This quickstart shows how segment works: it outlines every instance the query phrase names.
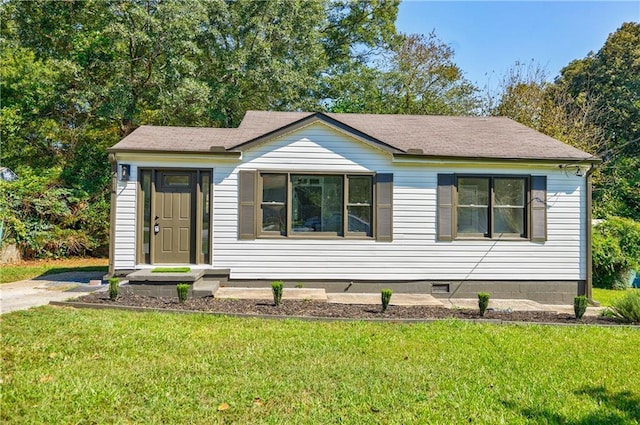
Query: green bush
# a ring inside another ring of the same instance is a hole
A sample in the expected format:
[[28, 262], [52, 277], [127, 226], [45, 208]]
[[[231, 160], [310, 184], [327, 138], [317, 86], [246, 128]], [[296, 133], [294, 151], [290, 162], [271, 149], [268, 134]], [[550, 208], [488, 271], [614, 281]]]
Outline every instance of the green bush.
[[586, 296], [578, 296], [574, 297], [574, 311], [576, 319], [581, 319], [586, 311], [588, 300]]
[[611, 316], [627, 323], [640, 323], [640, 290], [633, 290], [628, 292], [625, 296], [615, 301], [610, 309], [607, 310], [611, 312]]
[[110, 279], [109, 277], [109, 298], [113, 301], [117, 299], [119, 290], [119, 282], [120, 282], [119, 278], [115, 277], [111, 277]]
[[108, 202], [91, 197], [80, 189], [65, 187], [60, 178], [61, 170], [57, 168], [36, 172], [27, 167], [19, 167], [16, 172], [20, 178], [10, 182], [0, 181], [0, 199], [4, 200], [0, 208], [0, 219], [3, 223], [2, 243], [16, 243], [25, 259], [40, 258], [57, 258], [75, 256], [95, 255], [103, 253], [108, 241]]
[[274, 302], [275, 305], [278, 306], [280, 305], [282, 299], [283, 289], [284, 284], [283, 281], [275, 281], [273, 282], [272, 283], [272, 290]]
[[626, 289], [629, 285], [628, 278], [631, 271], [640, 268], [640, 223], [624, 218], [612, 217], [596, 225], [593, 232], [593, 274], [594, 286], [607, 289]]
[[186, 283], [180, 283], [176, 286], [179, 302], [181, 303], [185, 303], [188, 298], [188, 294], [190, 285]]
[[392, 295], [393, 291], [390, 289], [382, 289], [381, 291], [382, 311], [386, 311], [389, 305]]
[[478, 298], [478, 304], [481, 316], [484, 316], [485, 313], [489, 303], [490, 295], [488, 292], [480, 292], [477, 294]]

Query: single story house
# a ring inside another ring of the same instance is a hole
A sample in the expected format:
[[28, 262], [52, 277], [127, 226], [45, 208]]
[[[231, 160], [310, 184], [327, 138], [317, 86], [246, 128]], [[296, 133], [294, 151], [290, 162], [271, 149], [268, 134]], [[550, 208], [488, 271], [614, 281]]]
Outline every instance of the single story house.
[[598, 158], [506, 118], [248, 111], [237, 129], [141, 126], [108, 150], [113, 167], [110, 273], [118, 275], [165, 265], [178, 265], [224, 275], [226, 285], [255, 286], [277, 280], [344, 291], [374, 292], [386, 286], [396, 291], [430, 293], [438, 297], [475, 297], [478, 291], [489, 291], [494, 298], [524, 298], [550, 303], [572, 303], [574, 295], [590, 294], [591, 281], [590, 222], [591, 208], [590, 173]]

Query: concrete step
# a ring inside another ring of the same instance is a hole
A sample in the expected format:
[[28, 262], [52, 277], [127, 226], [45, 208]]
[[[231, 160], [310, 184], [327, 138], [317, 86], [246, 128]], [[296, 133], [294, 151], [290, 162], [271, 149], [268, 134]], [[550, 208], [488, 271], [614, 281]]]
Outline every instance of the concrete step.
[[[328, 303], [347, 304], [374, 304], [381, 305], [381, 293], [327, 293]], [[403, 306], [416, 306], [420, 305], [433, 306], [441, 306], [444, 304], [430, 294], [410, 293], [393, 293], [390, 301], [390, 305]]]
[[[244, 299], [267, 300], [273, 300], [273, 296], [271, 288], [221, 287], [214, 294], [215, 298], [228, 299]], [[302, 300], [327, 301], [327, 295], [324, 289], [308, 288], [283, 288], [283, 300]]]
[[209, 280], [201, 279], [193, 283], [192, 292], [194, 297], [202, 297], [213, 296], [219, 288], [220, 282], [216, 280]]

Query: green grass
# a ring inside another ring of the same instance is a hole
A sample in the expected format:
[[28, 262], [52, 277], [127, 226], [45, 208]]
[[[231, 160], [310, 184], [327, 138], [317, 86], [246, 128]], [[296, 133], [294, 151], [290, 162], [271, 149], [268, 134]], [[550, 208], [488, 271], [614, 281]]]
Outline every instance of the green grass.
[[[638, 361], [639, 331], [633, 328], [537, 326], [502, 326], [451, 321], [422, 324], [281, 321], [208, 316], [65, 309], [46, 307], [3, 315], [0, 351], [2, 358], [2, 393], [0, 413], [1, 423], [267, 423], [292, 424], [513, 423], [631, 424], [640, 422], [640, 365]], [[225, 402], [228, 410], [217, 410]]]
[[13, 265], [3, 265], [0, 268], [0, 284], [7, 283], [29, 279], [45, 275], [74, 271], [95, 271], [108, 272], [108, 260], [97, 258], [71, 258], [73, 259], [27, 261]]
[[599, 302], [603, 306], [612, 306], [613, 302], [621, 298], [629, 291], [640, 291], [640, 289], [635, 289], [631, 288], [626, 290], [613, 290], [609, 289], [593, 288], [593, 292], [592, 295], [594, 300]]
[[152, 273], [186, 273], [192, 270], [188, 267], [159, 267], [151, 270]]

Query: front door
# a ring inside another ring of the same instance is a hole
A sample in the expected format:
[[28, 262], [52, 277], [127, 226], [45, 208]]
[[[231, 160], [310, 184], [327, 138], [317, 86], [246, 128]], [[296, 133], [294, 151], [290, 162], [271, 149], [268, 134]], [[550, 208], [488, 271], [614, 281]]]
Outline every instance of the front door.
[[156, 177], [155, 188], [155, 220], [153, 221], [154, 245], [153, 253], [154, 263], [182, 263], [186, 264], [195, 262], [195, 239], [194, 235], [196, 188], [196, 172], [185, 170], [159, 171], [155, 173]]

